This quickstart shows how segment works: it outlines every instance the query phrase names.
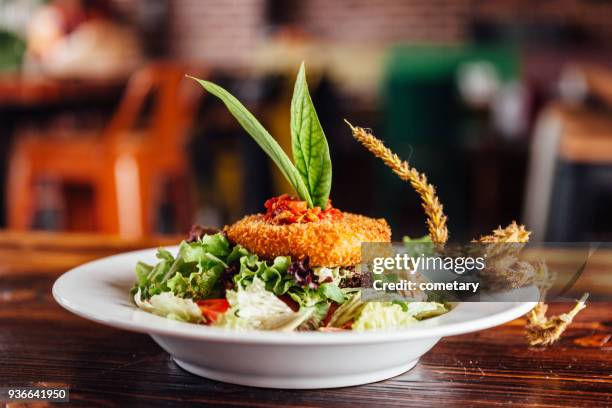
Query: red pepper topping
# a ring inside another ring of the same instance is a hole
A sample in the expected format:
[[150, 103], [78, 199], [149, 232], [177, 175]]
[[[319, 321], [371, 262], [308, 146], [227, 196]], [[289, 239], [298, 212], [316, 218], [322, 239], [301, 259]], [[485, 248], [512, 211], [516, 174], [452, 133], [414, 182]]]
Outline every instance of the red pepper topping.
[[320, 207], [308, 208], [307, 201], [302, 201], [295, 197], [285, 194], [272, 198], [266, 201], [264, 205], [267, 211], [265, 215], [266, 221], [276, 224], [285, 224], [313, 222], [321, 220], [337, 220], [342, 219], [342, 212], [332, 206], [331, 200], [328, 200], [326, 207], [323, 211]]

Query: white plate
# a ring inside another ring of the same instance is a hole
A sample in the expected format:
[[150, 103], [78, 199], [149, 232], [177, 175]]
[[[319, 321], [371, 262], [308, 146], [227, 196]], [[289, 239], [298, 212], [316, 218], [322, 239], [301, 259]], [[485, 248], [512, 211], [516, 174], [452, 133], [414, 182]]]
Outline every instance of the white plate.
[[[526, 313], [535, 306], [535, 302], [509, 302], [459, 303], [447, 314], [417, 323], [409, 328], [397, 331], [325, 333], [319, 332], [239, 332], [169, 320], [142, 311], [134, 306], [129, 298], [129, 290], [135, 280], [134, 267], [139, 260], [155, 264], [155, 248], [121, 254], [90, 262], [63, 274], [54, 284], [53, 294], [58, 303], [69, 311], [87, 319], [117, 328], [150, 334], [157, 343], [170, 354], [178, 365], [191, 373], [221, 381], [245, 385], [275, 388], [326, 388], [356, 385], [378, 381], [398, 375], [412, 368], [421, 356], [434, 346], [442, 337], [477, 331], [505, 323]], [[177, 248], [172, 246], [169, 251], [176, 252]]]

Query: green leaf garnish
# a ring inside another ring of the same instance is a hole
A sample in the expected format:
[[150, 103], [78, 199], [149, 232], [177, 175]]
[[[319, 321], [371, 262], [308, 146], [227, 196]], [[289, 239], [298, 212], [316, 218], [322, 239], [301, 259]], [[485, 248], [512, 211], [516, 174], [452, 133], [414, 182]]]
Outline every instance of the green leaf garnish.
[[291, 106], [291, 129], [293, 158], [297, 169], [311, 196], [313, 205], [325, 209], [330, 194], [332, 178], [332, 168], [328, 144], [310, 96], [306, 79], [304, 63], [302, 63], [299, 70], [295, 83]]
[[300, 198], [308, 203], [311, 208], [314, 205], [308, 188], [299, 172], [277, 142], [252, 114], [232, 95], [227, 91], [214, 83], [189, 76], [203, 86], [206, 90], [220, 99], [244, 129], [258, 144], [268, 155], [274, 162], [292, 186]]

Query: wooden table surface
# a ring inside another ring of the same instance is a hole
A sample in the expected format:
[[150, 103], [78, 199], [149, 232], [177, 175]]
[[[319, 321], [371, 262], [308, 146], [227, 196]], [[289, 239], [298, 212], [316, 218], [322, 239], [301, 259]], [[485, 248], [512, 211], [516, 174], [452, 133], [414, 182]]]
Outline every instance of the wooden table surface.
[[16, 73], [0, 73], [0, 107], [18, 107], [22, 108], [42, 106], [46, 105], [103, 98], [114, 95], [124, 87], [127, 78], [91, 78], [87, 79], [69, 78], [55, 78], [42, 75]]
[[[500, 405], [527, 406], [612, 406], [612, 341], [597, 347], [586, 347], [576, 344], [575, 339], [596, 334], [612, 334], [612, 302], [591, 303], [579, 316], [560, 342], [550, 348], [528, 347], [523, 338], [524, 319], [519, 319], [497, 328], [443, 339], [409, 372], [389, 380], [364, 386], [308, 391], [260, 389], [221, 383], [194, 376], [182, 370], [146, 335], [121, 331], [90, 322], [69, 313], [56, 304], [51, 295], [51, 286], [60, 273], [73, 266], [90, 259], [121, 251], [177, 241], [173, 239], [128, 243], [112, 238], [85, 236], [58, 236], [43, 234], [0, 233], [0, 388], [10, 386], [61, 386], [70, 388], [71, 406], [188, 406], [197, 405], [220, 406], [290, 406], [363, 407], [386, 406], [489, 406]], [[570, 305], [554, 304], [552, 311], [566, 310]]]

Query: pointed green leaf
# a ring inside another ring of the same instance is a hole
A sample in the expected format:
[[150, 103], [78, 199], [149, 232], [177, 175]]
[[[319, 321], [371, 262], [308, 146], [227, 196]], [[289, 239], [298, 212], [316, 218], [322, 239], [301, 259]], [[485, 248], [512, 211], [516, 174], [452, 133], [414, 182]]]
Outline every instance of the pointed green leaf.
[[293, 158], [297, 169], [308, 189], [314, 205], [325, 209], [330, 194], [332, 178], [332, 168], [328, 145], [309, 93], [306, 78], [304, 64], [301, 64], [295, 84], [291, 107], [291, 129]]
[[211, 82], [191, 77], [202, 85], [206, 90], [220, 99], [244, 129], [258, 144], [268, 155], [274, 162], [295, 190], [299, 197], [306, 202], [312, 207], [313, 203], [307, 187], [300, 174], [289, 158], [277, 142], [257, 120], [236, 98], [223, 88]]

